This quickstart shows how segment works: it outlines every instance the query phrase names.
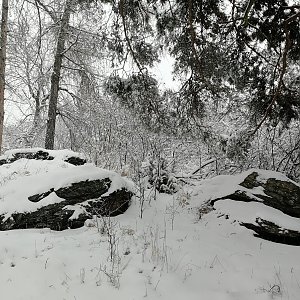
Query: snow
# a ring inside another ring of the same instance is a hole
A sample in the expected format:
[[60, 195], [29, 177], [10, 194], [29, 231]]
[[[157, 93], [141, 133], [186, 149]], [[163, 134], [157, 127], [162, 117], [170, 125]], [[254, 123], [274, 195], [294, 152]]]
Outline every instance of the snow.
[[213, 206], [221, 213], [225, 213], [229, 215], [233, 219], [240, 222], [256, 224], [256, 218], [267, 220], [277, 225], [282, 228], [291, 230], [300, 231], [300, 219], [289, 216], [278, 210], [267, 206], [261, 203], [253, 202], [241, 202], [227, 199], [225, 200], [217, 201]]
[[267, 170], [263, 170], [259, 169], [260, 170], [252, 169], [250, 171], [255, 172], [255, 170], [258, 174], [257, 180], [261, 182], [267, 182], [265, 181], [269, 178], [273, 178], [277, 180], [288, 181], [292, 182], [297, 185], [299, 186], [300, 185], [291, 180], [283, 174], [279, 172]]
[[[140, 202], [138, 196], [133, 200], [132, 204], [125, 214], [112, 218], [100, 218], [87, 221], [85, 226], [79, 229], [57, 232], [46, 229], [36, 229], [4, 231], [0, 232], [0, 276], [1, 298], [16, 300], [51, 300], [55, 299], [78, 300], [96, 300], [100, 299], [121, 300], [161, 299], [183, 300], [268, 300], [272, 299], [291, 300], [299, 299], [300, 287], [300, 254], [299, 247], [274, 243], [254, 237], [251, 231], [239, 225], [234, 219], [253, 220], [258, 216], [272, 218], [280, 223], [282, 216], [277, 212], [263, 209], [263, 203], [248, 204], [244, 210], [232, 204], [230, 200], [216, 201], [217, 209], [199, 217], [199, 207], [209, 199], [215, 198], [234, 190], [241, 179], [247, 176], [248, 172], [236, 176], [219, 176], [213, 179], [204, 180], [195, 186], [187, 186], [174, 195], [157, 194], [157, 199], [150, 198], [154, 195], [153, 190], [147, 190], [144, 202]], [[71, 177], [79, 180], [89, 172], [94, 179], [103, 176], [118, 176], [111, 172], [101, 170], [91, 165], [77, 167], [57, 161], [29, 161], [21, 160], [0, 168], [0, 194], [5, 196], [4, 201], [0, 202], [0, 208], [3, 212], [3, 206], [16, 201], [16, 196], [24, 196], [40, 188], [58, 187], [69, 182]], [[295, 228], [299, 228], [296, 221], [291, 217], [281, 222]], [[233, 219], [228, 220], [220, 216], [220, 210], [230, 210]], [[124, 178], [119, 178], [115, 187], [126, 182]], [[53, 196], [41, 201], [60, 201]], [[58, 167], [62, 173], [60, 177], [54, 169]], [[139, 217], [143, 208], [143, 218]]]
[[10, 299], [110, 299], [114, 300], [165, 299], [220, 299], [253, 300], [272, 299], [272, 285], [280, 286], [280, 293], [273, 295], [279, 299], [297, 299], [299, 292], [300, 268], [298, 262], [300, 258], [299, 247], [286, 246], [254, 238], [248, 230], [217, 216], [215, 211], [198, 220], [188, 208], [178, 208], [179, 213], [175, 217], [174, 227], [172, 231], [170, 216], [164, 212], [173, 204], [172, 196], [161, 195], [158, 199], [145, 209], [143, 220], [138, 217], [139, 203], [135, 201], [127, 214], [111, 219], [113, 231], [116, 237], [118, 246], [115, 254], [117, 258], [113, 267], [109, 257], [109, 244], [107, 235], [100, 230], [103, 220], [99, 220], [98, 229], [96, 223], [90, 222], [89, 227], [59, 232], [47, 230], [18, 230], [0, 233], [0, 278], [1, 294]]

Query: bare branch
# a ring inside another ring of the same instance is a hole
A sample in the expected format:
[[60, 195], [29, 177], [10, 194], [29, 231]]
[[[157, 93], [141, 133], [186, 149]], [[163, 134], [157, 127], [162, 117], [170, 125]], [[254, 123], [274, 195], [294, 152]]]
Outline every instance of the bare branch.
[[48, 6], [43, 3], [39, 0], [35, 0], [35, 2], [39, 4], [44, 10], [45, 11], [46, 11], [53, 21], [56, 23], [59, 21], [57, 17], [54, 12], [50, 10]]

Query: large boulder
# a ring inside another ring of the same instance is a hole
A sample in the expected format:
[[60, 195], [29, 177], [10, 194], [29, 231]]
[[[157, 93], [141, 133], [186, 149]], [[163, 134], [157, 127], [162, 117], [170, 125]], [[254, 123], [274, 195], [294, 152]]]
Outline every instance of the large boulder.
[[[232, 185], [230, 193], [219, 193], [219, 195], [211, 198], [210, 203], [221, 213], [236, 220], [243, 226], [254, 231], [256, 236], [271, 241], [293, 245], [300, 245], [300, 185], [277, 172], [262, 170], [251, 170], [242, 174], [232, 177], [235, 184]], [[222, 184], [218, 187], [222, 190]], [[240, 180], [237, 185], [237, 179]], [[225, 179], [224, 184], [227, 184]]]
[[132, 189], [132, 184], [127, 180], [116, 173], [98, 168], [91, 164], [87, 164], [79, 166], [75, 166], [62, 160], [58, 160], [56, 155], [56, 158], [52, 160], [43, 160], [39, 161], [31, 158], [25, 158], [11, 162], [0, 166], [0, 182], [2, 182], [0, 189], [0, 230], [4, 230], [30, 228], [42, 228], [46, 227], [55, 230], [63, 230], [69, 228], [77, 228], [83, 226], [85, 221], [95, 216], [115, 216], [124, 212], [129, 207], [131, 198], [133, 194]]

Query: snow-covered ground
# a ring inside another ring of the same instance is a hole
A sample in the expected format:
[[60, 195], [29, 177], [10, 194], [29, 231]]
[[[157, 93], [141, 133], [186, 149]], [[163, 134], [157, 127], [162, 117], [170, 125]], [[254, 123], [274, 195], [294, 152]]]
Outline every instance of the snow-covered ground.
[[[5, 231], [0, 232], [0, 299], [15, 300], [61, 299], [72, 300], [100, 299], [123, 300], [157, 299], [188, 300], [246, 300], [283, 299], [298, 300], [300, 293], [300, 247], [278, 244], [253, 237], [252, 232], [242, 227], [236, 222], [221, 216], [218, 210], [205, 213], [205, 206], [199, 211], [200, 206], [218, 190], [217, 180], [207, 180], [205, 184], [201, 183], [185, 188], [174, 195], [158, 194], [155, 201], [152, 190], [147, 193], [142, 208], [140, 199], [136, 197], [128, 211], [124, 214], [113, 218], [103, 218], [88, 221], [83, 228], [58, 232], [47, 229], [36, 229]], [[22, 175], [2, 174], [0, 182], [5, 185], [3, 176], [16, 176], [17, 180], [28, 175], [24, 169]], [[36, 172], [44, 168], [35, 166]], [[225, 180], [221, 176], [220, 183]]]

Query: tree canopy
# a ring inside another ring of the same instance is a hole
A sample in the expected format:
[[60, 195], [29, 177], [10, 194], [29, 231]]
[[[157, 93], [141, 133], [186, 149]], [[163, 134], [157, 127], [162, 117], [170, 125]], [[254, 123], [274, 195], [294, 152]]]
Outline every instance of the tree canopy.
[[[55, 0], [21, 2], [12, 0], [15, 19], [9, 24], [13, 29], [8, 38], [14, 39], [9, 45], [9, 59], [8, 63], [10, 90], [14, 97], [23, 98], [23, 94], [35, 103], [34, 127], [46, 120], [45, 107], [49, 107], [46, 142], [50, 148], [54, 148], [55, 121], [58, 114], [70, 130], [75, 117], [70, 114], [74, 107], [79, 111], [93, 97], [103, 102], [103, 94], [111, 95], [112, 101], [116, 101], [141, 117], [142, 121], [155, 132], [166, 128], [172, 133], [202, 129], [202, 137], [207, 138], [207, 129], [203, 131], [212, 115], [239, 113], [247, 126], [247, 138], [253, 136], [264, 123], [288, 126], [292, 120], [299, 119], [300, 103], [299, 61], [300, 57], [300, 5], [296, 1], [278, 0], [262, 1], [248, 0], [171, 0], [69, 0], [64, 2]], [[161, 90], [152, 68], [166, 53], [174, 59], [174, 76], [181, 82], [177, 90]], [[33, 18], [32, 9], [37, 13], [38, 18]]]
[[[300, 6], [284, 0], [260, 1], [251, 0], [243, 1], [180, 0], [172, 1], [143, 1], [108, 1], [118, 13], [113, 26], [117, 31], [115, 45], [121, 45], [116, 41], [123, 38], [124, 47], [128, 49], [140, 73], [145, 73], [144, 66], [152, 64], [154, 60], [158, 58], [158, 52], [163, 51], [168, 52], [175, 60], [174, 75], [181, 79], [182, 85], [178, 93], [174, 94], [174, 99], [179, 95], [182, 105], [181, 109], [186, 111], [189, 117], [202, 117], [207, 100], [212, 99], [219, 102], [226, 102], [229, 98], [234, 99], [233, 95], [244, 95], [247, 99], [247, 105], [252, 123], [252, 133], [256, 132], [266, 119], [270, 119], [277, 123], [281, 121], [283, 125], [288, 125], [292, 119], [299, 118], [300, 105], [299, 94], [300, 22]], [[126, 52], [121, 46], [117, 52], [122, 53]], [[122, 28], [123, 23], [123, 36], [118, 29]], [[152, 35], [151, 39], [146, 35]]]

